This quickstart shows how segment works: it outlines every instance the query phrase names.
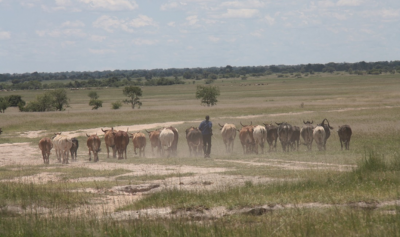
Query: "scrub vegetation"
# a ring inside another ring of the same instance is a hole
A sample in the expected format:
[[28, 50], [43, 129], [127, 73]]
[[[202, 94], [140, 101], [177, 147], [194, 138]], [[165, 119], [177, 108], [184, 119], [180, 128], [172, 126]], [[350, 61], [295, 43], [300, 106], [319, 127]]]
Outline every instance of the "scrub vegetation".
[[[197, 85], [204, 85], [207, 79], [196, 80], [196, 84], [190, 83], [167, 86], [142, 86], [142, 108], [134, 110], [128, 105], [116, 110], [111, 109], [113, 103], [126, 99], [121, 88], [96, 88], [104, 105], [93, 111], [89, 106], [88, 90], [67, 90], [70, 106], [61, 111], [23, 113], [15, 106], [0, 114], [1, 128], [0, 143], [4, 156], [0, 162], [0, 236], [367, 236], [397, 236], [400, 225], [400, 82], [398, 73], [368, 74], [314, 73], [300, 78], [294, 76], [280, 77], [276, 74], [257, 76], [247, 76], [246, 81], [239, 78], [226, 78], [214, 80], [213, 85], [219, 88], [218, 104], [211, 107], [201, 106], [195, 96]], [[128, 160], [108, 159], [103, 137], [98, 163], [89, 162], [85, 135], [79, 136], [78, 162], [65, 165], [56, 162], [54, 150], [50, 156], [50, 165], [44, 165], [37, 144], [42, 136], [51, 136], [54, 132], [81, 131], [84, 135], [87, 129], [162, 124], [168, 122], [178, 122], [173, 126], [179, 129], [178, 155], [167, 158], [152, 155], [149, 140], [146, 149], [146, 158], [134, 156], [132, 142], [128, 146]], [[304, 119], [320, 123], [325, 117], [334, 128], [328, 141], [326, 151], [318, 151], [315, 142], [311, 153], [301, 144], [299, 151], [283, 152], [278, 139], [277, 151], [244, 155], [237, 136], [232, 154], [227, 154], [217, 124], [232, 123], [239, 129], [241, 124], [254, 124], [285, 122], [301, 127]], [[198, 125], [208, 114], [214, 125], [211, 159], [190, 156], [184, 132], [188, 127]], [[342, 151], [336, 129], [343, 124], [349, 124], [353, 131], [349, 151]], [[40, 90], [12, 91], [28, 103], [44, 92]], [[13, 152], [5, 153], [5, 147], [13, 143], [17, 153], [18, 145], [25, 147], [13, 164], [5, 161]], [[121, 194], [127, 187], [144, 190]], [[157, 184], [153, 190], [147, 187]], [[30, 149], [38, 153], [29, 153]]]

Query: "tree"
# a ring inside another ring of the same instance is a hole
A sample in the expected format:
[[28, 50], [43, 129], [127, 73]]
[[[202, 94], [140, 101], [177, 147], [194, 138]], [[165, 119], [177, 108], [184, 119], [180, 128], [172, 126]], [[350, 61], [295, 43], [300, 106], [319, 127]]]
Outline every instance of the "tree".
[[69, 98], [67, 97], [67, 93], [65, 89], [57, 89], [53, 91], [48, 92], [50, 93], [50, 94], [53, 98], [53, 102], [56, 109], [57, 110], [61, 111], [64, 110], [64, 106], [68, 107], [69, 105]]
[[96, 91], [90, 91], [88, 94], [89, 97], [93, 100], [94, 98], [94, 100], [99, 98], [99, 97]]
[[196, 95], [196, 99], [201, 99], [201, 103], [202, 105], [213, 106], [218, 102], [217, 97], [218, 96], [220, 95], [220, 91], [218, 87], [214, 86], [205, 86], [199, 85], [197, 86]]
[[102, 100], [95, 99], [91, 99], [89, 103], [90, 106], [92, 106], [92, 110], [96, 110], [100, 107], [102, 107], [102, 102], [103, 104]]
[[23, 106], [27, 103], [23, 100], [22, 99], [20, 95], [9, 95], [11, 96], [6, 96], [5, 99], [7, 100], [10, 107], [17, 107], [20, 102]]
[[125, 96], [129, 97], [129, 99], [125, 99], [123, 102], [127, 104], [130, 103], [132, 107], [133, 110], [137, 104], [139, 108], [142, 106], [142, 102], [141, 102], [139, 97], [142, 96], [142, 90], [140, 87], [134, 86], [129, 86], [124, 88], [123, 93]]
[[9, 107], [9, 104], [6, 98], [4, 98], [0, 97], [0, 113], [4, 113], [7, 108]]

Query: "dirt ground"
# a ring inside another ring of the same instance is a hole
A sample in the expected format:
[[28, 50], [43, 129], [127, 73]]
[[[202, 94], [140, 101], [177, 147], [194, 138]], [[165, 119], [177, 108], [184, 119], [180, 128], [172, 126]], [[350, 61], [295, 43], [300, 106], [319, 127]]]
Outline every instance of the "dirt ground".
[[[257, 215], [270, 211], [285, 208], [299, 207], [299, 205], [283, 205], [264, 206], [234, 210], [228, 210], [224, 207], [218, 207], [207, 210], [174, 211], [170, 208], [150, 209], [134, 211], [115, 212], [116, 209], [140, 199], [144, 195], [162, 190], [175, 188], [183, 190], [213, 190], [227, 187], [231, 185], [244, 185], [247, 181], [254, 184], [271, 182], [280, 180], [272, 178], [237, 175], [226, 175], [221, 173], [229, 170], [225, 168], [208, 168], [180, 165], [136, 164], [123, 164], [100, 161], [96, 163], [78, 157], [77, 161], [61, 167], [83, 167], [98, 170], [106, 170], [123, 169], [131, 171], [122, 175], [127, 176], [162, 175], [190, 173], [194, 175], [179, 177], [173, 177], [162, 180], [153, 180], [141, 185], [133, 185], [117, 186], [110, 189], [82, 189], [77, 191], [86, 192], [103, 193], [102, 198], [95, 199], [89, 204], [72, 211], [79, 215], [87, 211], [98, 213], [100, 218], [126, 219], [139, 218], [145, 216], [149, 218], [162, 217], [175, 217], [182, 216], [216, 218], [236, 213], [246, 213]], [[39, 148], [26, 143], [0, 144], [1, 154], [0, 159], [0, 166], [34, 166], [43, 164]], [[322, 169], [344, 171], [352, 170], [353, 166], [313, 162], [303, 162], [269, 159], [265, 162], [230, 160], [219, 159], [218, 162], [230, 163], [234, 162], [248, 165], [277, 167], [281, 169], [290, 170]], [[36, 175], [16, 178], [12, 180], [1, 180], [8, 181], [31, 183], [39, 183], [56, 182], [61, 180], [59, 173], [43, 172]], [[115, 127], [115, 129], [122, 130], [137, 131], [146, 129], [150, 130], [158, 127], [179, 125], [185, 123], [182, 121], [174, 122]], [[71, 137], [78, 136], [85, 136], [85, 134], [103, 134], [100, 128], [63, 132]], [[68, 182], [101, 181], [114, 181], [118, 176], [112, 177], [96, 177], [72, 179]], [[352, 206], [363, 208], [376, 208], [383, 205], [391, 205], [395, 202], [396, 206], [398, 201], [383, 203], [356, 203]], [[21, 133], [20, 137], [36, 138], [41, 137], [47, 132], [42, 130]], [[306, 208], [322, 207], [331, 207], [332, 205], [311, 203], [302, 205]], [[54, 212], [45, 208], [37, 207], [37, 211], [45, 214]], [[18, 207], [6, 207], [10, 210], [23, 213], [22, 209]]]

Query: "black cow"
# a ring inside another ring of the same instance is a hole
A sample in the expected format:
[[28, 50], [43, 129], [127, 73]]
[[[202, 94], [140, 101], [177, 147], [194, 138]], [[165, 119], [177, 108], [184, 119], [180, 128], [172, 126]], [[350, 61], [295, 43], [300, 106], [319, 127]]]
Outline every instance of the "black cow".
[[346, 150], [349, 150], [349, 145], [352, 133], [352, 130], [350, 126], [348, 125], [344, 125], [340, 126], [337, 127], [339, 127], [337, 131], [338, 133], [341, 145], [341, 149], [343, 150], [343, 142]]
[[[326, 149], [326, 142], [327, 140], [330, 136], [330, 130], [331, 130], [334, 128], [330, 126], [329, 122], [326, 118], [319, 124], [316, 125], [318, 126], [322, 126], [324, 128], [325, 132], [325, 137], [324, 143], [323, 145], [325, 151]], [[325, 125], [325, 120], [328, 123], [326, 124]]]

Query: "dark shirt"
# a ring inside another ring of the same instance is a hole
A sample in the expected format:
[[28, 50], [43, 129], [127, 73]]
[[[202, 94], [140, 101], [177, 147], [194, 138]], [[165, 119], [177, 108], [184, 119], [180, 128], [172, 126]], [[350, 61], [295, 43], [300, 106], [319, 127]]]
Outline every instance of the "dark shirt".
[[207, 135], [212, 134], [212, 122], [210, 121], [205, 120], [200, 123], [199, 128], [202, 133], [202, 135]]

